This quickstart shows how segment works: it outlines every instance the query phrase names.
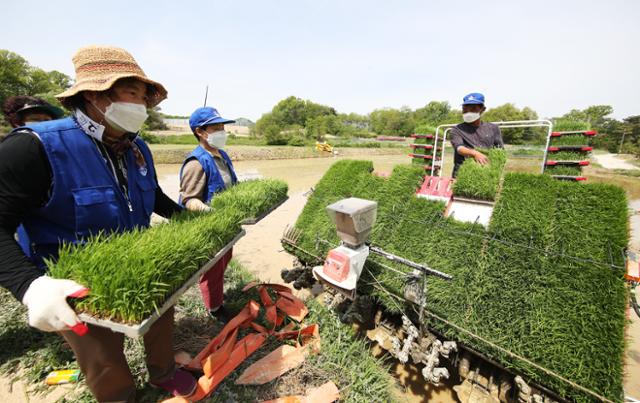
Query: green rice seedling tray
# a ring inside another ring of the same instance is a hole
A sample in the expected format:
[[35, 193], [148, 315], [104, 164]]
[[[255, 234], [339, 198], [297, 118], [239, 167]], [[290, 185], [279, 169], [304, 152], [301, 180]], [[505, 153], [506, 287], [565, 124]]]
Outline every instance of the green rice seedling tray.
[[115, 332], [120, 333], [132, 338], [141, 338], [161, 316], [170, 308], [177, 303], [178, 299], [193, 285], [198, 282], [201, 276], [215, 265], [233, 246], [237, 241], [245, 235], [245, 231], [241, 229], [238, 234], [197, 271], [179, 288], [168, 298], [163, 305], [156, 310], [149, 316], [137, 324], [129, 324], [103, 319], [97, 318], [87, 313], [82, 313], [78, 314], [79, 319], [87, 324], [89, 324], [110, 329]]
[[465, 198], [475, 200], [482, 200], [493, 201], [497, 194], [506, 162], [506, 152], [502, 149], [481, 150], [488, 156], [489, 164], [485, 165], [481, 165], [472, 158], [467, 158], [464, 163], [460, 166], [456, 180], [453, 186], [453, 193], [456, 198]]
[[[548, 388], [567, 400], [586, 403], [595, 401], [592, 396], [522, 360], [508, 356], [482, 340], [487, 340], [613, 401], [622, 401], [625, 314], [627, 297], [623, 276], [624, 249], [628, 243], [627, 199], [623, 189], [607, 184], [585, 184], [553, 180], [548, 174], [506, 173], [502, 181], [489, 227], [460, 222], [444, 215], [444, 203], [415, 197], [415, 191], [425, 177], [420, 167], [410, 164], [395, 166], [391, 177], [383, 179], [370, 174], [374, 167], [370, 161], [342, 160], [334, 164], [317, 184], [295, 226], [299, 234], [294, 245], [283, 242], [283, 247], [309, 266], [320, 264], [331, 246], [341, 242], [324, 208], [328, 205], [348, 196], [378, 201], [378, 217], [369, 238], [371, 242], [394, 254], [435, 268], [453, 276], [450, 282], [435, 278], [428, 281], [427, 311], [445, 320], [429, 317], [423, 325], [474, 350], [532, 382]], [[373, 296], [390, 312], [408, 312], [414, 308], [411, 302], [402, 302], [406, 279], [396, 271], [408, 272], [407, 268], [371, 255], [362, 273], [358, 294]], [[477, 334], [480, 338], [461, 332], [452, 324]]]
[[256, 217], [251, 217], [246, 219], [241, 222], [242, 225], [252, 225], [256, 224], [287, 201], [289, 198], [287, 195], [286, 197], [273, 206], [268, 210]]

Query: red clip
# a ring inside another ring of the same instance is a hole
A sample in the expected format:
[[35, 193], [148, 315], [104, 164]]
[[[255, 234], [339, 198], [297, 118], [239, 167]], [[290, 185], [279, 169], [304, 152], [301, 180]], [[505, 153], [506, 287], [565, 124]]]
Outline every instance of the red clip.
[[83, 288], [69, 295], [68, 297], [75, 298], [82, 298], [87, 297], [90, 291], [88, 288]]
[[560, 132], [552, 132], [551, 135], [551, 137], [559, 137], [563, 134]]
[[546, 164], [548, 166], [553, 166], [557, 165], [557, 162], [555, 161], [547, 161]]
[[581, 151], [592, 151], [593, 149], [593, 147], [583, 147], [582, 146]]
[[589, 161], [580, 161], [579, 164], [581, 166], [585, 166], [589, 165]]
[[560, 150], [559, 147], [550, 147], [549, 146], [548, 151], [555, 152]]
[[587, 179], [586, 177], [582, 176], [580, 177], [576, 177], [575, 180], [578, 181], [586, 181]]
[[70, 331], [71, 330], [79, 336], [83, 336], [88, 333], [89, 329], [87, 325], [81, 322], [80, 322], [75, 325], [70, 327]]
[[586, 136], [594, 136], [598, 133], [594, 130], [588, 130], [590, 131], [585, 131], [584, 134]]

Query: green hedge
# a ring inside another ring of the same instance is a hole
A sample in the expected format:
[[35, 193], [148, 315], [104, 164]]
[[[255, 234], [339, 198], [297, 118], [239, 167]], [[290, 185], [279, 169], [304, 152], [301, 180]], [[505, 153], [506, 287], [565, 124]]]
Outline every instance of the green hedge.
[[460, 167], [453, 188], [454, 195], [458, 196], [491, 201], [494, 200], [498, 189], [506, 161], [506, 153], [504, 149], [493, 148], [495, 149], [481, 150], [489, 159], [489, 164], [485, 165], [481, 165], [472, 158], [467, 158]]
[[102, 234], [91, 239], [84, 245], [79, 247], [68, 245], [62, 247], [57, 262], [48, 262], [52, 277], [71, 279], [90, 288], [91, 292], [88, 297], [76, 303], [77, 310], [87, 312], [98, 317], [129, 323], [139, 322], [161, 306], [165, 300], [226, 244], [231, 241], [240, 230], [240, 222], [267, 211], [286, 196], [287, 186], [284, 182], [271, 180], [242, 182], [213, 198], [214, 212], [200, 213], [185, 212], [173, 217], [169, 223], [160, 224], [147, 229], [109, 236]]
[[[615, 186], [559, 182], [545, 175], [507, 173], [488, 230], [474, 224], [462, 223], [443, 217], [444, 205], [413, 196], [423, 175], [417, 167], [397, 166], [387, 181], [369, 175], [370, 163], [362, 161], [342, 161], [335, 164], [321, 180], [295, 226], [304, 233], [299, 242], [301, 248], [322, 259], [331, 246], [316, 241], [318, 237], [337, 245], [338, 239], [324, 209], [329, 203], [352, 196], [378, 200], [378, 218], [370, 240], [389, 251], [453, 275], [451, 283], [430, 277], [427, 299], [428, 310], [445, 319], [615, 401], [622, 398], [622, 370], [625, 291], [621, 270], [612, 268], [610, 264], [622, 265], [621, 249], [626, 246], [628, 237], [625, 193]], [[429, 319], [428, 325], [446, 336], [459, 340], [573, 400], [592, 401], [587, 395], [519, 360], [511, 358], [448, 324]], [[373, 294], [391, 311], [412, 311], [394, 297], [403, 295], [404, 279], [376, 263], [390, 264], [372, 255], [368, 261], [359, 284], [359, 292]], [[299, 250], [284, 245], [304, 262], [317, 265], [318, 260]], [[594, 260], [598, 263], [586, 263], [566, 255]], [[406, 272], [407, 268], [391, 264], [396, 268]]]

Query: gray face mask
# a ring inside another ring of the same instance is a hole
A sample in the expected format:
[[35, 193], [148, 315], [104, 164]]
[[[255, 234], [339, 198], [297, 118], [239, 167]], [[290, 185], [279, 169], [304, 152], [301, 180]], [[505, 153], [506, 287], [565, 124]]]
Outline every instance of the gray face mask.
[[208, 133], [207, 141], [208, 145], [215, 148], [220, 149], [224, 147], [226, 143], [227, 135], [226, 131], [222, 130], [218, 130], [210, 133]]
[[113, 102], [108, 106], [104, 112], [92, 103], [90, 104], [97, 110], [102, 113], [106, 121], [113, 129], [131, 133], [137, 133], [142, 127], [148, 116], [145, 106], [141, 104], [122, 102], [119, 101]]
[[464, 113], [462, 117], [463, 117], [464, 122], [469, 123], [471, 123], [476, 121], [481, 118], [481, 113], [475, 112], [466, 112], [468, 113]]

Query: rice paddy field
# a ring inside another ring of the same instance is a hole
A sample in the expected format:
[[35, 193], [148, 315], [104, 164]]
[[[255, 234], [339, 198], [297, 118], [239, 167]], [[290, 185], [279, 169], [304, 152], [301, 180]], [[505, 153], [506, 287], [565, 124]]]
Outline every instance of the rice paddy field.
[[[332, 246], [339, 243], [334, 227], [325, 211], [326, 206], [345, 197], [358, 197], [378, 201], [378, 218], [370, 238], [373, 243], [391, 252], [452, 275], [452, 282], [430, 278], [427, 297], [428, 327], [493, 358], [505, 367], [553, 390], [568, 400], [587, 402], [597, 400], [588, 390], [613, 401], [622, 401], [623, 365], [626, 293], [623, 277], [623, 251], [628, 242], [628, 218], [626, 193], [618, 186], [557, 181], [546, 175], [516, 172], [505, 173], [497, 189], [494, 211], [488, 229], [476, 224], [462, 223], [443, 216], [444, 204], [413, 196], [424, 175], [420, 167], [413, 165], [397, 165], [389, 179], [372, 176], [372, 163], [365, 161], [340, 161], [333, 165], [316, 186], [295, 226], [303, 233], [295, 247], [283, 246], [308, 265], [318, 264]], [[373, 294], [389, 311], [413, 311], [408, 302], [400, 302], [404, 285], [404, 277], [385, 269], [374, 256], [369, 259], [359, 284], [359, 292]], [[525, 359], [506, 354], [505, 350]], [[408, 271], [399, 265], [396, 270]], [[481, 174], [479, 180], [488, 182]]]

